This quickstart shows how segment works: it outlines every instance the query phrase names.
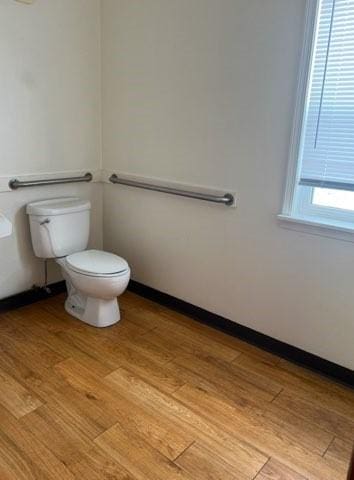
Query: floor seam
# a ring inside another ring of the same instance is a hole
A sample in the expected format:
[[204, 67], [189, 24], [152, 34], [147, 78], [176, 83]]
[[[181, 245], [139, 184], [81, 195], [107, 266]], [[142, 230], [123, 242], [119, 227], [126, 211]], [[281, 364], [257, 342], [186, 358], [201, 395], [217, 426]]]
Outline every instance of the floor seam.
[[252, 480], [256, 480], [256, 479], [260, 473], [261, 473], [264, 468], [269, 462], [271, 459], [271, 457], [268, 457], [268, 459], [266, 461], [261, 467], [256, 474], [252, 479]]
[[227, 361], [231, 364], [234, 364], [232, 363], [236, 361], [234, 360], [237, 360], [242, 354], [242, 352], [235, 350], [237, 353], [237, 355], [233, 358], [231, 359], [233, 360], [229, 360]]
[[158, 329], [158, 327], [156, 326], [152, 328], [139, 335], [140, 337], [144, 337], [144, 336], [149, 334]]
[[323, 459], [324, 457], [328, 451], [330, 447], [331, 447], [334, 442], [336, 438], [336, 436], [334, 435], [331, 441], [327, 447], [324, 452], [321, 456], [322, 456]]
[[190, 444], [179, 453], [173, 460], [174, 464], [190, 447], [192, 447], [196, 442], [196, 440], [193, 440]]
[[175, 392], [176, 393], [182, 388], [188, 384], [185, 381], [183, 384], [179, 386], [174, 390], [171, 392], [170, 393], [171, 396], [174, 396]]
[[274, 397], [270, 402], [271, 403], [273, 403], [280, 395], [284, 390], [284, 388], [281, 388], [281, 389]]

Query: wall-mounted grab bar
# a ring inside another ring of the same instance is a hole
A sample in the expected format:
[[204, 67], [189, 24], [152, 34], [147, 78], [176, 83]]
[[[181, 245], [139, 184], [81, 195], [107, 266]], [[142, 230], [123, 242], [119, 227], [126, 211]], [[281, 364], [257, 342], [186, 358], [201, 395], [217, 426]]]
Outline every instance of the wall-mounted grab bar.
[[87, 173], [82, 176], [47, 179], [37, 180], [22, 181], [15, 179], [10, 180], [9, 184], [9, 188], [13, 190], [21, 188], [50, 185], [61, 184], [73, 183], [82, 182], [88, 182], [92, 181], [93, 177], [91, 173]]
[[160, 192], [169, 194], [191, 198], [222, 204], [229, 206], [233, 205], [234, 201], [234, 197], [231, 193], [227, 193], [221, 196], [216, 195], [190, 191], [150, 184], [133, 180], [130, 180], [118, 177], [115, 173], [109, 179], [110, 182], [114, 184], [120, 184], [138, 188]]

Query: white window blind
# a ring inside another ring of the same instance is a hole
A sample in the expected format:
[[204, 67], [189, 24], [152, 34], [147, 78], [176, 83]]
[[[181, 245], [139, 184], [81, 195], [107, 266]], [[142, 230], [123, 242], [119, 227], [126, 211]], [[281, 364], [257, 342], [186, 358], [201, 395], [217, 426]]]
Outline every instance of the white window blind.
[[354, 190], [354, 0], [321, 0], [319, 7], [319, 16], [313, 55], [311, 75], [305, 110], [300, 157], [300, 184], [308, 186]]

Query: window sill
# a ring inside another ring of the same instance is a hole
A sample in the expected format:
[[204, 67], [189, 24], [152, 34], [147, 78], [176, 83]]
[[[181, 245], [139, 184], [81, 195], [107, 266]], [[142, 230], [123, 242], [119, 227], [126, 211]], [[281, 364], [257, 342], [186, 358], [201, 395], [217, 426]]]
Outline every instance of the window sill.
[[284, 214], [280, 214], [276, 216], [280, 221], [283, 227], [296, 231], [337, 239], [347, 241], [354, 242], [354, 224], [342, 222], [329, 222], [325, 220], [320, 220], [308, 218], [291, 216]]

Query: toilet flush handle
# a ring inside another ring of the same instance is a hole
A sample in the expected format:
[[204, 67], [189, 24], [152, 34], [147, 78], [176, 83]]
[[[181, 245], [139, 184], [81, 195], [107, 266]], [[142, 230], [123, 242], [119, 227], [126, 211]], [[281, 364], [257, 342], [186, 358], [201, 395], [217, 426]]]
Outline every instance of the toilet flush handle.
[[45, 218], [45, 219], [39, 222], [39, 225], [45, 228], [46, 231], [48, 236], [48, 242], [49, 242], [54, 256], [58, 256], [54, 253], [58, 251], [58, 250], [53, 243], [55, 243], [55, 240], [53, 239], [53, 235], [51, 235], [50, 228], [48, 225], [51, 223], [51, 219], [49, 218]]
[[43, 226], [50, 223], [50, 219], [48, 218], [47, 218], [41, 222], [40, 223], [41, 226]]

